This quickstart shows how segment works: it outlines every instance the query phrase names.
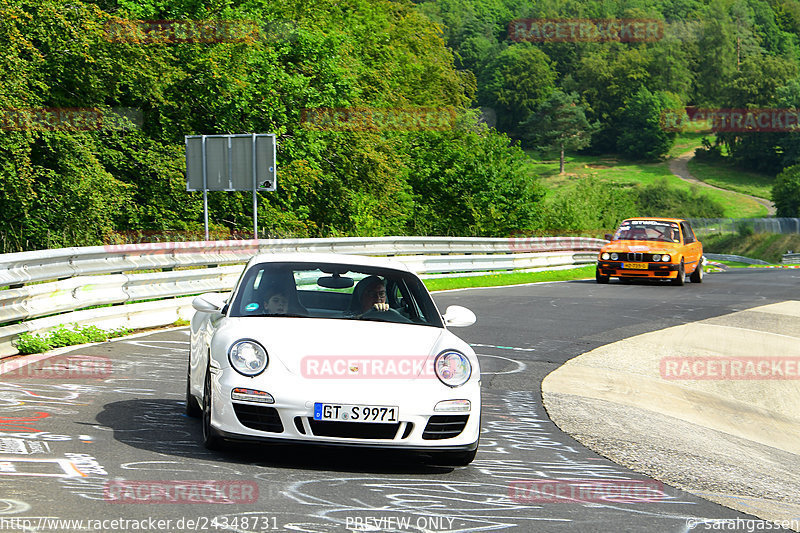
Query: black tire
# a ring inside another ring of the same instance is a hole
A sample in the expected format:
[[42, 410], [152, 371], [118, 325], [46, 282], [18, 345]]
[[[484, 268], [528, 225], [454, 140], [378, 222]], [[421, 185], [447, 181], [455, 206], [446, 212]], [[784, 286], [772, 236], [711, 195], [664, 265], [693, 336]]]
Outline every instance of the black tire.
[[187, 368], [186, 389], [185, 414], [190, 417], [199, 418], [202, 414], [202, 410], [195, 397], [191, 394], [190, 389], [190, 380], [189, 371]]
[[676, 278], [672, 279], [672, 284], [676, 286], [683, 286], [685, 282], [685, 268], [683, 260], [682, 260], [679, 266], [678, 272]]
[[599, 284], [608, 284], [610, 279], [610, 277], [601, 275], [600, 270], [596, 268], [596, 282]]
[[433, 460], [434, 464], [444, 466], [468, 466], [474, 459], [477, 453], [477, 449], [465, 452], [438, 452], [433, 455]]
[[703, 279], [703, 267], [702, 263], [699, 263], [694, 272], [690, 275], [690, 279], [692, 283], [702, 283]]
[[210, 450], [220, 450], [222, 441], [211, 425], [211, 403], [212, 399], [211, 388], [211, 374], [209, 368], [206, 373], [204, 388], [202, 418], [203, 442], [204, 446]]

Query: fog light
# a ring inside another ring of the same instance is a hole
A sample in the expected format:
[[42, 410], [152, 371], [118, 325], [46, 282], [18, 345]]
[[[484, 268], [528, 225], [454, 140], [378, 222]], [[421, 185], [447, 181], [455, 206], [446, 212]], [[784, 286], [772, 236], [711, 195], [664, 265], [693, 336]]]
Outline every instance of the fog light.
[[465, 400], [451, 400], [441, 401], [437, 403], [434, 409], [435, 412], [469, 412], [471, 408], [471, 401], [463, 399]]
[[231, 392], [231, 399], [234, 400], [247, 401], [271, 404], [275, 403], [272, 395], [267, 392], [244, 388], [240, 388], [236, 387]]

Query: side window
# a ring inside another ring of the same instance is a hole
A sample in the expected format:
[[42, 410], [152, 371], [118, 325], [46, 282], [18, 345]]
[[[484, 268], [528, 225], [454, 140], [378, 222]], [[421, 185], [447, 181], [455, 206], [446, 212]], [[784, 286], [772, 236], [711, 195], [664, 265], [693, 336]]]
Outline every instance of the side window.
[[687, 244], [695, 242], [695, 238], [692, 230], [688, 223], [684, 222], [681, 222], [681, 226], [682, 232], [684, 236], [684, 243]]

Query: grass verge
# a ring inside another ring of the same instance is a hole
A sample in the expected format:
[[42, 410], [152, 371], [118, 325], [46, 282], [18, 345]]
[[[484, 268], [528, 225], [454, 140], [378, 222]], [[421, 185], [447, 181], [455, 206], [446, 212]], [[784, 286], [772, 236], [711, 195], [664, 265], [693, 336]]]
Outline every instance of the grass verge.
[[789, 250], [800, 251], [800, 234], [791, 234], [787, 235], [766, 233], [765, 234], [741, 235], [733, 234], [706, 236], [702, 238], [703, 247], [705, 252], [714, 253], [739, 255], [762, 260], [772, 263], [780, 263], [781, 256]]
[[488, 287], [521, 284], [551, 281], [561, 281], [590, 278], [594, 278], [595, 264], [572, 269], [554, 270], [520, 273], [499, 273], [487, 275], [449, 278], [426, 279], [422, 281], [430, 291], [436, 291], [463, 288]]
[[695, 178], [714, 186], [770, 200], [774, 180], [774, 176], [741, 170], [724, 161], [715, 162], [699, 161], [693, 159], [688, 162], [689, 170]]
[[[557, 191], [573, 188], [582, 180], [592, 176], [607, 183], [623, 187], [630, 187], [650, 185], [663, 178], [672, 187], [688, 191], [699, 186], [684, 181], [670, 172], [668, 161], [656, 163], [648, 163], [624, 161], [609, 155], [593, 156], [574, 154], [566, 157], [565, 175], [558, 175], [558, 161], [537, 161], [532, 157], [528, 163], [529, 172], [540, 177], [540, 182], [547, 191], [546, 197], [553, 197]], [[767, 209], [753, 200], [733, 191], [701, 188], [701, 192], [720, 204], [724, 208], [723, 217], [730, 218], [746, 218], [767, 216]], [[691, 149], [692, 142], [687, 142]]]

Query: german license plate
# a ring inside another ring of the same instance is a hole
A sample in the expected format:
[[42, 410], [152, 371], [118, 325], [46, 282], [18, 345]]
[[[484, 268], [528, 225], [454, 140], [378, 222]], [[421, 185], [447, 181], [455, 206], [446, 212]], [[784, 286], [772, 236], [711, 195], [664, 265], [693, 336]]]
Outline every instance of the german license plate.
[[636, 269], [645, 270], [649, 267], [647, 263], [622, 263], [622, 268], [625, 269]]
[[314, 420], [331, 421], [373, 423], [396, 423], [399, 419], [399, 407], [395, 406], [383, 406], [340, 404], [314, 403]]

